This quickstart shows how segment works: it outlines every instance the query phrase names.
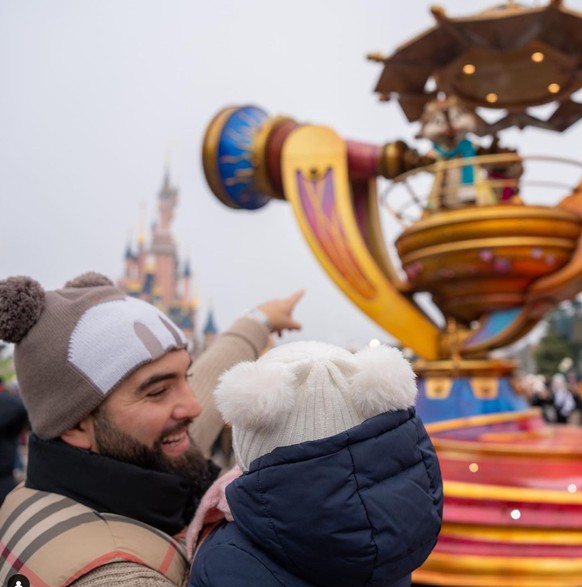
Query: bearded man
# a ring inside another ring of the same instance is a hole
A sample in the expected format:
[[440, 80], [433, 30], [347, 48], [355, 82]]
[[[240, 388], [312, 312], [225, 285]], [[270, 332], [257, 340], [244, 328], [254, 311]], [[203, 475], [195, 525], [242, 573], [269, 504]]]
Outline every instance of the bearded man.
[[0, 585], [29, 583], [35, 587], [128, 585], [150, 587], [182, 585], [189, 570], [182, 537], [202, 494], [219, 472], [207, 457], [223, 423], [210, 398], [221, 372], [240, 361], [256, 359], [266, 344], [270, 332], [301, 328], [291, 315], [302, 291], [285, 299], [267, 301], [250, 314], [236, 321], [193, 366], [185, 337], [171, 321], [151, 304], [129, 297], [104, 276], [89, 272], [67, 283], [62, 290], [46, 291], [30, 277], [15, 277], [0, 281], [0, 339], [14, 344], [15, 370], [32, 429], [25, 483], [10, 492], [0, 511]]

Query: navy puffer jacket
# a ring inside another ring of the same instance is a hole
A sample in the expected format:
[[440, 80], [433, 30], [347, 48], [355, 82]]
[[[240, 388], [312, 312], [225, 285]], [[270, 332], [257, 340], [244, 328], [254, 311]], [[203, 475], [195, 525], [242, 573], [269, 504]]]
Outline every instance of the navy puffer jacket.
[[424, 562], [435, 545], [441, 525], [443, 499], [441, 474], [436, 454], [422, 422], [412, 408], [373, 417], [355, 427], [331, 437], [280, 448], [252, 462], [249, 471], [227, 486], [226, 494], [235, 522], [223, 524], [204, 541], [195, 559], [190, 582], [193, 587], [283, 586], [292, 587], [400, 587], [410, 584], [410, 573]]

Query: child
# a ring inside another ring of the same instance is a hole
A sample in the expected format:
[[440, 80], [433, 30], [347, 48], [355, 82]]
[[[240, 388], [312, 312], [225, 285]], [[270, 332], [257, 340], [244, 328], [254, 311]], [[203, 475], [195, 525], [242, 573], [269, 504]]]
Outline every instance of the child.
[[[386, 347], [366, 349], [354, 354], [340, 348], [319, 342], [296, 342], [274, 348], [254, 363], [240, 363], [224, 374], [214, 395], [224, 419], [232, 425], [234, 455], [243, 474], [229, 483], [236, 473], [217, 481], [201, 505], [189, 532], [189, 545], [199, 539], [189, 583], [190, 587], [307, 586], [335, 587], [360, 586], [402, 587], [410, 585], [410, 573], [425, 561], [435, 544], [441, 525], [443, 496], [440, 469], [435, 451], [415, 408], [416, 387], [412, 368], [397, 349]], [[199, 531], [204, 521], [217, 519], [217, 508], [225, 513], [227, 521], [223, 520], [201, 541]]]

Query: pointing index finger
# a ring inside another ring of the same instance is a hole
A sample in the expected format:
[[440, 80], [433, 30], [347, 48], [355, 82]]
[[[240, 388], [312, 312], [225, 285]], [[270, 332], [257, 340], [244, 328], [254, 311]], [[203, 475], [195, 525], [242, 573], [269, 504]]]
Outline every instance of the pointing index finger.
[[287, 299], [287, 301], [293, 306], [295, 306], [305, 293], [305, 289], [301, 289], [291, 294]]

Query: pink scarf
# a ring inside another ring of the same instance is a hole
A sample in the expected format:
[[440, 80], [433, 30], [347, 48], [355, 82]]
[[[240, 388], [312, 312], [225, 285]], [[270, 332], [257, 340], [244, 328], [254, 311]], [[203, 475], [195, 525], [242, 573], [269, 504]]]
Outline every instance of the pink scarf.
[[197, 509], [194, 517], [188, 528], [186, 536], [186, 546], [189, 559], [192, 559], [196, 548], [201, 541], [205, 538], [208, 533], [204, 531], [208, 525], [209, 531], [218, 522], [224, 519], [228, 521], [234, 521], [229, 506], [225, 496], [225, 490], [227, 485], [242, 474], [242, 471], [237, 465], [230, 470], [215, 481], [210, 487], [204, 495]]

